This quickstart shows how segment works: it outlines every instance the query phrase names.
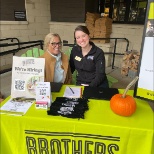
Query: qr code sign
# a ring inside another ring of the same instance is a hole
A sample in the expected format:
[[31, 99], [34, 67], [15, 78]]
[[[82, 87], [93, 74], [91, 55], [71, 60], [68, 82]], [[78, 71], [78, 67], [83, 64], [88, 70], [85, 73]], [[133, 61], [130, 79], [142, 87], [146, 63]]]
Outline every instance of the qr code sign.
[[46, 89], [39, 89], [39, 95], [48, 95], [46, 93]]
[[15, 80], [14, 89], [20, 91], [25, 91], [25, 81], [23, 80]]

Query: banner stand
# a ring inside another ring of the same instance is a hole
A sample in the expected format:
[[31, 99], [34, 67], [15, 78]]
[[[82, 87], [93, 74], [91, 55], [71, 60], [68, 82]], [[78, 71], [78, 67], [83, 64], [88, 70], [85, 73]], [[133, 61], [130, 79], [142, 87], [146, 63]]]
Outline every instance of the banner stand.
[[143, 98], [143, 99], [152, 100], [153, 103], [154, 101], [154, 63], [154, 4], [153, 0], [150, 0], [148, 1], [147, 10], [145, 22], [143, 35], [141, 49], [141, 53], [139, 67], [140, 67], [138, 73], [139, 79], [136, 85], [135, 86], [134, 93], [134, 97]]

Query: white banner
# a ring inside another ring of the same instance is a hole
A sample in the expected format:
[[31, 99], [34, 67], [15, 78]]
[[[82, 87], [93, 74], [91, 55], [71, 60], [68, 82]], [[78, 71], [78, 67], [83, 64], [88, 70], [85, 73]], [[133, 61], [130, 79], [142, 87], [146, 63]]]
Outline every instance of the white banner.
[[134, 96], [143, 98], [151, 100], [154, 100], [154, 2], [151, 0], [148, 1], [147, 12], [143, 36], [142, 46], [141, 50], [142, 54], [142, 58], [140, 61], [140, 65], [139, 78], [138, 83], [135, 90]]

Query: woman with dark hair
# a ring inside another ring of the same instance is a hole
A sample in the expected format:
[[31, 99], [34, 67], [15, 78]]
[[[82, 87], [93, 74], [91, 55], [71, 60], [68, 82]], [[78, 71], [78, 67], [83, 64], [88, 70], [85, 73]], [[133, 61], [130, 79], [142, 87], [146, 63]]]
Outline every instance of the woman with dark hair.
[[67, 55], [65, 55], [62, 51], [61, 53], [62, 48], [62, 44], [61, 39], [59, 35], [55, 33], [50, 33], [46, 35], [44, 42], [44, 49], [45, 53], [41, 56], [41, 58], [45, 58], [45, 81], [48, 82], [60, 82], [66, 84], [70, 84], [72, 79], [72, 76], [69, 64], [69, 60]]
[[105, 71], [105, 58], [103, 50], [99, 48], [92, 42], [90, 40], [89, 33], [90, 35], [89, 31], [86, 26], [78, 25], [80, 26], [76, 27], [74, 34], [75, 41], [77, 45], [73, 47], [71, 52], [70, 59], [70, 65], [72, 74], [76, 69], [77, 71], [76, 85], [81, 85], [95, 87], [102, 87], [107, 88], [109, 87]]

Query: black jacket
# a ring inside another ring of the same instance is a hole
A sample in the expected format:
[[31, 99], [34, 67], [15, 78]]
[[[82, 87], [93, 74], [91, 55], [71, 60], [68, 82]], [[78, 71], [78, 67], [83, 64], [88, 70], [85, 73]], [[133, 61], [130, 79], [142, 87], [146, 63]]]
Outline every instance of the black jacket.
[[92, 47], [89, 53], [84, 57], [83, 57], [81, 49], [79, 46], [74, 46], [72, 49], [70, 57], [70, 62], [71, 72], [73, 73], [75, 70], [76, 69], [78, 73], [77, 74], [77, 85], [84, 84], [89, 84], [89, 86], [94, 87], [100, 86], [104, 82], [106, 82], [107, 78], [106, 79], [105, 68], [105, 58], [103, 50], [97, 47], [94, 43], [90, 42], [90, 43], [92, 46]]

